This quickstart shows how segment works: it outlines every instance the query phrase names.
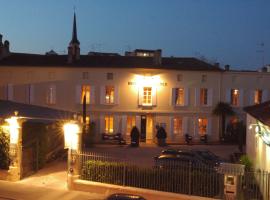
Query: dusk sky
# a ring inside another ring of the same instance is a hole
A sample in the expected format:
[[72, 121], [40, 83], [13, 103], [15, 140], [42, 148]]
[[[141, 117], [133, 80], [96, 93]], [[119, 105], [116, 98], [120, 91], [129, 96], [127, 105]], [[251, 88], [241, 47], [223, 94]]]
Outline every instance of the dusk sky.
[[9, 40], [11, 44], [11, 51], [43, 54], [51, 49], [61, 54], [66, 53], [68, 44], [71, 39], [73, 14], [73, 7], [76, 6], [78, 35], [81, 45], [81, 53], [85, 54], [90, 51], [117, 52], [121, 54], [128, 50], [133, 50], [138, 48], [151, 49], [163, 49], [163, 56], [188, 57], [204, 57], [213, 62], [219, 62], [223, 65], [228, 64], [237, 69], [256, 69], [262, 66], [264, 57], [264, 64], [270, 64], [270, 0], [264, 0], [24, 0], [0, 0], [0, 33], [4, 36], [3, 40]]

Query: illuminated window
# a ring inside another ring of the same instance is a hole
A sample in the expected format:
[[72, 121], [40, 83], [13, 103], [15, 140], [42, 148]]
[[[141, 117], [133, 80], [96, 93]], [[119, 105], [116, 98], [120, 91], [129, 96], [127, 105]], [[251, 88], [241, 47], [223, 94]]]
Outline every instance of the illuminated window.
[[258, 90], [255, 90], [254, 98], [254, 102], [255, 104], [259, 104], [262, 103], [262, 90], [256, 89]]
[[46, 103], [49, 105], [56, 104], [56, 89], [55, 85], [51, 85], [47, 88], [46, 95]]
[[239, 90], [237, 89], [232, 89], [231, 92], [231, 105], [235, 106], [239, 106]]
[[200, 105], [207, 105], [208, 101], [207, 103], [207, 98], [208, 92], [206, 88], [201, 88], [200, 91]]
[[127, 124], [126, 135], [130, 135], [130, 133], [132, 129], [136, 124], [136, 117], [134, 116], [128, 116], [127, 119]]
[[173, 133], [176, 135], [182, 134], [182, 121], [183, 121], [181, 117], [177, 117], [173, 119]]
[[176, 92], [175, 96], [176, 98], [176, 102], [175, 100], [176, 105], [184, 105], [184, 89], [182, 88], [176, 88]]
[[113, 104], [114, 102], [114, 93], [115, 89], [114, 91], [114, 86], [106, 86], [105, 89], [105, 103], [109, 104]]
[[105, 133], [113, 133], [113, 116], [111, 115], [106, 115], [105, 118]]
[[144, 87], [143, 90], [143, 105], [152, 105], [152, 87]]
[[207, 134], [207, 126], [208, 122], [207, 118], [199, 118], [198, 121], [198, 129], [199, 135], [203, 135]]
[[83, 103], [84, 96], [86, 96], [86, 104], [89, 104], [90, 102], [90, 86], [88, 85], [82, 85], [81, 88], [81, 103]]

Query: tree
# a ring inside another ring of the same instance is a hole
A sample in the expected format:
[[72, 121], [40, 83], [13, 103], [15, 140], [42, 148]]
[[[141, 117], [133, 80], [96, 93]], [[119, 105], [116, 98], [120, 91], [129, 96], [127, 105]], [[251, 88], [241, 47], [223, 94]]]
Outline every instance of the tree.
[[220, 134], [220, 139], [223, 139], [225, 135], [225, 125], [226, 117], [229, 116], [234, 116], [235, 114], [234, 110], [233, 109], [230, 105], [230, 104], [223, 102], [219, 102], [215, 107], [212, 112], [213, 115], [219, 116], [219, 123], [221, 126], [220, 125], [220, 130], [221, 136]]
[[8, 169], [9, 167], [10, 162], [9, 153], [9, 137], [2, 129], [1, 127], [0, 130], [0, 169]]

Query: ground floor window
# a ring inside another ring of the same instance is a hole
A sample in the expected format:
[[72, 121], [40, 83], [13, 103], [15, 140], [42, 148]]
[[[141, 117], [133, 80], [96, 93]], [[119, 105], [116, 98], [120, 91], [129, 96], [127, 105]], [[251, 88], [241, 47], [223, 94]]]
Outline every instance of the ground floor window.
[[198, 128], [199, 134], [200, 136], [208, 134], [207, 133], [207, 129], [208, 119], [206, 118], [199, 118], [198, 121]]
[[105, 133], [113, 133], [114, 128], [113, 125], [113, 116], [111, 115], [106, 115], [105, 118]]
[[130, 133], [132, 129], [136, 124], [136, 117], [134, 116], [127, 116], [127, 124], [126, 135], [130, 135]]
[[173, 120], [173, 131], [174, 135], [178, 135], [182, 134], [183, 130], [182, 128], [183, 126], [183, 122], [182, 117], [175, 117]]

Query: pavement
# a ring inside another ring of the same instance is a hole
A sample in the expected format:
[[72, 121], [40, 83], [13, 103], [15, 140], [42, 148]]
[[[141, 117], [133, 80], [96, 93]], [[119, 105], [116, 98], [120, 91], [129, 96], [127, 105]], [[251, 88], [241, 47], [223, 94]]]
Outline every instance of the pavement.
[[106, 196], [102, 195], [93, 193], [82, 192], [76, 191], [71, 191], [60, 189], [55, 189], [48, 187], [32, 186], [34, 185], [23, 184], [19, 182], [14, 182], [0, 181], [0, 200], [79, 200], [77, 199], [84, 200], [104, 200]]

